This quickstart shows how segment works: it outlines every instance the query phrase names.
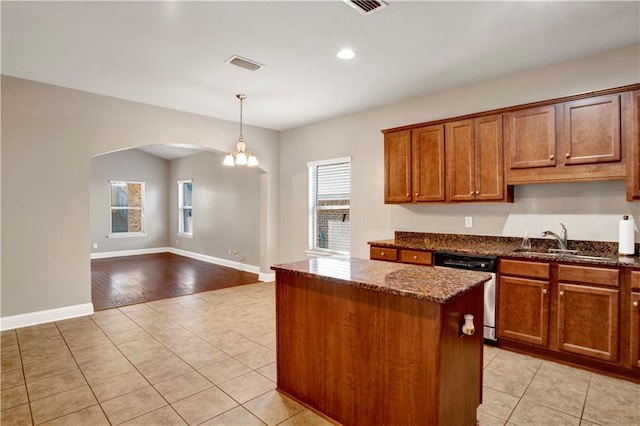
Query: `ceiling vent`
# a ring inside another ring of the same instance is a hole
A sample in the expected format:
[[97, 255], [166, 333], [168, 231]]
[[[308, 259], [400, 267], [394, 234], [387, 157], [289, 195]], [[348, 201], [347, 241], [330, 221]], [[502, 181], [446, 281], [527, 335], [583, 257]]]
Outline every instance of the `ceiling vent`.
[[365, 15], [369, 15], [387, 6], [385, 2], [381, 0], [342, 0], [346, 3], [355, 9], [359, 11]]
[[252, 71], [256, 71], [264, 67], [264, 65], [248, 59], [235, 55], [233, 55], [224, 62], [246, 69]]

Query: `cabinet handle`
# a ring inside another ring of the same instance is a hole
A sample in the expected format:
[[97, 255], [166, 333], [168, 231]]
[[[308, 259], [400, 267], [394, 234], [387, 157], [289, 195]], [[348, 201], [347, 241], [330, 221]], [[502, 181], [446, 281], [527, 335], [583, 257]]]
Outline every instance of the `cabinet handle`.
[[546, 295], [548, 292], [549, 291], [545, 288], [543, 288], [542, 291], [542, 293]]
[[565, 156], [566, 159], [569, 159], [571, 157], [570, 153], [566, 153]]
[[559, 294], [560, 296], [564, 296], [564, 291], [560, 291]]
[[552, 161], [555, 160], [555, 155], [550, 155], [549, 159]]
[[639, 302], [638, 301], [634, 301], [633, 304], [634, 307], [638, 307], [639, 306]]

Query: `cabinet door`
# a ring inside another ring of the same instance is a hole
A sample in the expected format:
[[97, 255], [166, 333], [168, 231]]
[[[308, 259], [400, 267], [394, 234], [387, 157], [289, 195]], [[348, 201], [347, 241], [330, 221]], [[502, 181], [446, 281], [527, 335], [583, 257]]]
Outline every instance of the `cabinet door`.
[[422, 202], [445, 201], [445, 160], [444, 125], [436, 125], [412, 130], [413, 187], [414, 191], [413, 197], [413, 201]]
[[476, 194], [475, 183], [475, 170], [474, 166], [475, 162], [474, 143], [474, 124], [473, 120], [465, 120], [446, 124], [446, 151], [447, 157], [446, 166], [448, 199], [451, 201], [466, 201], [473, 200]]
[[544, 281], [505, 276], [501, 276], [498, 289], [499, 295], [498, 324], [498, 336], [501, 337], [542, 346], [548, 346], [549, 316], [549, 281]]
[[616, 94], [578, 100], [564, 104], [562, 117], [563, 123], [562, 144], [561, 142], [563, 160], [565, 165], [572, 165], [617, 162], [621, 161], [620, 106], [620, 95]]
[[640, 293], [633, 292], [631, 298], [631, 335], [630, 339], [631, 351], [631, 366], [640, 368], [640, 297]]
[[410, 131], [401, 131], [399, 132], [385, 134], [384, 139], [385, 182], [385, 203], [405, 203], [411, 201], [411, 135]]
[[558, 283], [558, 317], [557, 322], [558, 348], [563, 351], [570, 352], [608, 361], [617, 361], [618, 357], [619, 323], [619, 294], [618, 290], [571, 284]]
[[627, 201], [631, 201], [640, 199], [640, 91], [636, 91], [625, 95], [625, 112], [624, 117], [625, 131], [625, 135], [627, 147]]
[[475, 119], [475, 168], [476, 172], [475, 179], [475, 184], [476, 200], [503, 200], [505, 196], [504, 173], [503, 136], [502, 115], [486, 117]]
[[507, 128], [506, 139], [508, 168], [515, 169], [545, 167], [556, 167], [555, 107], [552, 105], [507, 113]]

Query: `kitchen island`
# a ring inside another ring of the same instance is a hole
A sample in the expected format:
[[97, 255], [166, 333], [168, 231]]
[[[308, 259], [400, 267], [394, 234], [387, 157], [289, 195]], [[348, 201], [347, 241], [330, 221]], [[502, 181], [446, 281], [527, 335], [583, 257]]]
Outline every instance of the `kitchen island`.
[[461, 325], [465, 314], [475, 315], [475, 324], [481, 331], [483, 310], [483, 283], [490, 278], [489, 274], [445, 268], [437, 268], [340, 257], [329, 257], [272, 266], [276, 273], [277, 389], [340, 425], [475, 425], [476, 411], [482, 400], [482, 332], [460, 337]]

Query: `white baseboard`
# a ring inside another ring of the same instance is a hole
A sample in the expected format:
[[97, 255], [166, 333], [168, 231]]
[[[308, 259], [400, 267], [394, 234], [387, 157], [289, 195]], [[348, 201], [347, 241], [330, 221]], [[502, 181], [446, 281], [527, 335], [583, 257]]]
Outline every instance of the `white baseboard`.
[[195, 259], [210, 263], [228, 267], [259, 275], [259, 281], [271, 281], [275, 280], [275, 273], [262, 273], [259, 266], [244, 263], [188, 251], [172, 247], [158, 247], [156, 248], [116, 251], [96, 253], [91, 253], [91, 259], [97, 259], [148, 254], [166, 253], [170, 253]]
[[97, 259], [117, 257], [138, 255], [151, 254], [164, 253], [170, 251], [170, 247], [158, 247], [154, 248], [129, 250], [105, 252], [91, 253], [90, 258], [93, 259]]
[[171, 247], [169, 247], [167, 251], [171, 253], [218, 265], [230, 267], [239, 270], [256, 274], [260, 274], [260, 270], [259, 266], [251, 265], [226, 259], [225, 259], [188, 251]]
[[268, 282], [275, 281], [275, 272], [267, 273], [263, 273], [261, 272], [257, 275], [259, 275], [259, 281]]
[[64, 307], [33, 312], [4, 317], [0, 318], [0, 330], [2, 331], [56, 321], [94, 314], [94, 308], [92, 303], [85, 304], [75, 305]]

